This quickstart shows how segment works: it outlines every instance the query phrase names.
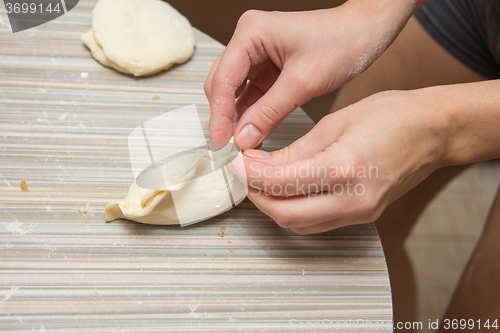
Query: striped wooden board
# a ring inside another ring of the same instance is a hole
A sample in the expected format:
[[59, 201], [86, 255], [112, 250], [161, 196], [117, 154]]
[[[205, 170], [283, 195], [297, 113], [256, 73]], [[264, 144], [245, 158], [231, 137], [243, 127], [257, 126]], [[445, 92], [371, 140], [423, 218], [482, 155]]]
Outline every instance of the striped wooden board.
[[[127, 136], [135, 127], [164, 112], [195, 103], [206, 126], [210, 111], [202, 87], [211, 65], [224, 46], [196, 30], [197, 44], [194, 57], [185, 64], [148, 78], [133, 78], [99, 65], [81, 43], [80, 35], [90, 28], [92, 1], [81, 1], [74, 10], [48, 24], [14, 34], [10, 31], [5, 8], [0, 10], [0, 329], [19, 332], [183, 332], [196, 331], [211, 332], [256, 331], [264, 332], [315, 331], [378, 332], [391, 330], [374, 328], [392, 324], [391, 292], [383, 253], [374, 224], [349, 227], [319, 235], [299, 236], [278, 226], [246, 200], [236, 208], [222, 215], [189, 227], [143, 225], [128, 221], [104, 222], [104, 206], [109, 201], [122, 198], [133, 179], [128, 153]], [[293, 112], [266, 142], [264, 148], [268, 150], [278, 149], [291, 143], [312, 128], [312, 122], [301, 109]], [[180, 133], [172, 136], [173, 144], [181, 145], [190, 140], [188, 133]], [[20, 190], [20, 180], [25, 180], [29, 191]]]

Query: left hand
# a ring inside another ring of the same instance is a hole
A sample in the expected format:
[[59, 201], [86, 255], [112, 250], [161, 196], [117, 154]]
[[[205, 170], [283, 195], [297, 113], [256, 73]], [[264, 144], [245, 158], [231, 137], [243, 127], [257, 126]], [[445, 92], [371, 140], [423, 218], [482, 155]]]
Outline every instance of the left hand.
[[211, 108], [209, 127], [212, 143], [226, 143], [233, 135], [236, 144], [243, 149], [255, 148], [263, 142], [287, 115], [312, 98], [334, 90], [352, 79], [364, 70], [392, 43], [411, 15], [424, 0], [351, 0], [336, 8], [299, 12], [268, 12], [252, 10], [244, 13], [239, 20], [233, 36], [227, 47], [215, 62], [205, 82], [204, 89]]
[[241, 169], [233, 170], [240, 179], [244, 178], [249, 186], [248, 197], [257, 207], [284, 228], [290, 228], [298, 234], [318, 233], [348, 225], [375, 221], [389, 204], [417, 185], [432, 172], [443, 165], [446, 153], [446, 115], [438, 111], [432, 99], [432, 88], [411, 91], [391, 91], [376, 94], [323, 118], [311, 131], [288, 147], [271, 153], [258, 150], [245, 150], [245, 175]]

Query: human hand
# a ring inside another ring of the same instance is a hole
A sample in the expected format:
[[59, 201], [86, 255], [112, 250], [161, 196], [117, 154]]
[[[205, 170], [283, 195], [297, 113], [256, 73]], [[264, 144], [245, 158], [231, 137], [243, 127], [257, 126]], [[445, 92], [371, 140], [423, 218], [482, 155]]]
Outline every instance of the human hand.
[[445, 164], [448, 119], [445, 114], [438, 112], [435, 106], [439, 104], [433, 99], [429, 89], [412, 91], [393, 91], [376, 94], [324, 118], [308, 133], [288, 147], [271, 153], [258, 150], [246, 150], [244, 159], [245, 169], [230, 167], [238, 177], [249, 185], [248, 197], [259, 209], [272, 218], [281, 226], [302, 234], [322, 232], [344, 226], [375, 221], [387, 206], [419, 183], [433, 171]]
[[409, 0], [388, 0], [374, 1], [352, 0], [337, 8], [304, 12], [272, 12], [250, 11], [242, 15], [230, 43], [214, 64], [205, 83], [205, 91], [211, 107], [210, 131], [213, 142], [227, 142], [234, 132], [235, 142], [243, 149], [253, 148], [259, 145], [278, 125], [292, 111], [310, 99], [333, 90], [350, 80], [365, 69], [385, 50], [402, 28], [411, 14], [416, 2]]

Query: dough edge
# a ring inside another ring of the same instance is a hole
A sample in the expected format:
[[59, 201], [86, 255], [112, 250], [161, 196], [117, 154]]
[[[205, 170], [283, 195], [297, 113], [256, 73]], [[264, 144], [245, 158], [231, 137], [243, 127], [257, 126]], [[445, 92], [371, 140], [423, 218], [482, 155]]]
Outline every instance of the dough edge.
[[170, 192], [168, 191], [147, 190], [140, 187], [134, 182], [128, 190], [127, 195], [124, 199], [110, 202], [105, 206], [105, 221], [110, 222], [119, 219], [125, 219], [147, 224], [164, 225], [177, 225], [179, 223]]
[[89, 29], [87, 32], [81, 35], [82, 41], [87, 47], [91, 52], [92, 56], [101, 64], [107, 67], [113, 68], [119, 72], [135, 76], [146, 76], [155, 74], [164, 70], [166, 70], [176, 64], [181, 64], [187, 62], [191, 58], [194, 53], [194, 46], [192, 53], [184, 58], [174, 61], [167, 63], [165, 66], [154, 69], [153, 68], [145, 70], [138, 68], [134, 71], [128, 69], [120, 66], [107, 58], [103, 49], [97, 41], [94, 36], [93, 29]]

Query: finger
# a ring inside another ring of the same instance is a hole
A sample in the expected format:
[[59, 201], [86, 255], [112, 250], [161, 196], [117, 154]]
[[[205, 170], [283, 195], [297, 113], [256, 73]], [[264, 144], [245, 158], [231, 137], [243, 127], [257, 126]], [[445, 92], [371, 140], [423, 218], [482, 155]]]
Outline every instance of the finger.
[[245, 111], [260, 98], [263, 96], [263, 92], [253, 83], [249, 81], [241, 95], [236, 102], [236, 111], [238, 115], [238, 120], [242, 116]]
[[[335, 191], [337, 188], [346, 187], [361, 191], [364, 179], [373, 179], [378, 177], [378, 170], [375, 166], [371, 166], [366, 163], [358, 164], [351, 160], [341, 161], [338, 160], [339, 156], [331, 155], [328, 149], [323, 152], [316, 154], [310, 158], [297, 160], [282, 164], [276, 165], [265, 163], [251, 159], [247, 157], [243, 157], [244, 164], [243, 177], [246, 177], [244, 181], [251, 186], [266, 192], [279, 196], [302, 195], [324, 191], [329, 192]], [[283, 189], [283, 191], [272, 191], [271, 188]], [[331, 151], [337, 150], [332, 147]], [[284, 190], [286, 186], [287, 191]]]
[[249, 72], [251, 67], [259, 64], [263, 62], [268, 58], [266, 54], [257, 49], [253, 42], [246, 37], [240, 38], [236, 32], [231, 41], [221, 56], [216, 69], [215, 69], [209, 86], [211, 95], [211, 113], [209, 129], [213, 142], [227, 142], [232, 135], [232, 123], [234, 118], [236, 93], [239, 87], [243, 85]]
[[276, 165], [299, 159], [309, 158], [320, 152], [325, 150], [333, 142], [335, 142], [340, 135], [344, 127], [342, 120], [339, 119], [334, 122], [327, 120], [335, 115], [332, 114], [324, 118], [317, 123], [312, 130], [311, 130], [303, 136], [295, 141], [290, 145], [279, 150], [275, 151], [269, 153], [254, 149], [249, 149], [244, 151], [244, 155], [255, 160], [262, 160], [262, 162]]
[[[273, 186], [280, 188], [287, 186], [287, 195], [302, 195], [316, 191], [333, 191], [337, 184], [356, 187], [360, 181], [367, 179], [373, 179], [378, 177], [378, 168], [370, 161], [369, 156], [360, 156], [353, 154], [352, 149], [343, 144], [343, 139], [334, 137], [328, 138], [326, 133], [322, 140], [334, 142], [321, 151], [310, 141], [317, 135], [312, 135], [281, 151], [270, 153], [254, 150], [245, 151], [246, 156], [242, 157], [244, 168], [235, 172], [240, 179], [255, 188], [267, 191]], [[285, 196], [284, 191], [281, 196]]]
[[275, 184], [282, 187], [292, 185], [296, 195], [304, 195], [304, 187], [312, 190], [318, 188], [318, 191], [331, 191], [336, 184], [340, 184], [356, 186], [358, 182], [371, 178], [378, 178], [378, 169], [368, 157], [352, 153], [357, 150], [351, 146], [347, 147], [344, 143], [349, 135], [344, 130], [349, 127], [349, 119], [332, 114], [320, 121], [312, 130], [289, 146], [277, 151], [269, 153], [264, 151], [251, 149], [244, 151], [244, 170], [239, 170], [239, 178], [247, 183], [252, 182], [252, 186], [264, 191]]
[[216, 59], [212, 65], [212, 66], [206, 79], [204, 85], [204, 92], [209, 102], [210, 103], [212, 99], [211, 86], [213, 78], [213, 76], [218, 66], [221, 57], [223, 52]]
[[[214, 118], [214, 112], [215, 108], [213, 107], [212, 88], [212, 82], [214, 74], [216, 71], [221, 58], [224, 52], [224, 50], [217, 58], [214, 62], [206, 79], [204, 85], [204, 92], [209, 102], [211, 112], [210, 113], [209, 125], [209, 129], [210, 133], [213, 126], [215, 121]], [[214, 141], [211, 134], [209, 146], [211, 150], [218, 150], [226, 142], [230, 139], [223, 141]], [[226, 126], [225, 130], [231, 132], [231, 137], [237, 122], [239, 118], [236, 114], [233, 115], [233, 119], [232, 123], [230, 127]], [[244, 89], [245, 83], [238, 89], [240, 90]], [[238, 94], [238, 92], [235, 93]]]
[[321, 223], [311, 226], [295, 228], [291, 228], [292, 231], [296, 233], [301, 235], [322, 233], [343, 227], [352, 225], [357, 224], [366, 223], [373, 222], [373, 221], [366, 220], [366, 222], [362, 220], [358, 220], [347, 218], [341, 218]]
[[269, 89], [276, 80], [280, 72], [273, 62], [268, 60], [263, 63], [253, 67], [250, 71], [246, 82], [238, 88], [236, 94], [238, 98], [236, 102], [236, 107], [237, 119], [238, 121], [246, 110], [263, 96], [265, 92]]
[[343, 219], [348, 219], [352, 221], [364, 221], [365, 217], [371, 215], [375, 209], [365, 203], [369, 202], [374, 202], [372, 198], [356, 195], [351, 191], [348, 195], [346, 189], [341, 192], [339, 186], [336, 193], [318, 193], [314, 195], [294, 196], [290, 197], [274, 196], [254, 188], [250, 187], [248, 193], [249, 199], [263, 212], [272, 218], [283, 228], [301, 228], [312, 227], [319, 224], [334, 220]]
[[294, 65], [292, 62], [285, 67], [276, 81], [263, 96], [250, 107], [246, 111], [242, 116], [235, 130], [235, 140], [238, 145], [244, 149], [250, 149], [255, 147], [268, 137], [273, 130], [280, 124], [282, 120], [298, 107], [313, 97], [309, 93], [309, 89], [306, 89], [300, 84], [301, 80], [296, 68], [292, 69]]

